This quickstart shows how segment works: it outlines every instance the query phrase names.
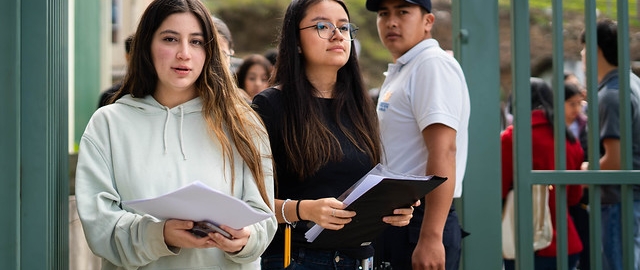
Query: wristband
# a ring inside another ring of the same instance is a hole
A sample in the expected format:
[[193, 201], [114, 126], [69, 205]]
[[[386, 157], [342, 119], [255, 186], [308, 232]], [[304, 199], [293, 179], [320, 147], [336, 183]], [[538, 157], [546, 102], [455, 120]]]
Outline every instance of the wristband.
[[299, 221], [303, 221], [303, 220], [300, 215], [299, 208], [301, 207], [299, 207], [302, 200], [298, 200], [296, 204], [296, 214]]

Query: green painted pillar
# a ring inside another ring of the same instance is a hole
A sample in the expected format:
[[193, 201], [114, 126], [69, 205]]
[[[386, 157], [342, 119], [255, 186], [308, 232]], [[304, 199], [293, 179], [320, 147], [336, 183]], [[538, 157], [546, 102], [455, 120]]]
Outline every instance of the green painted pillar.
[[19, 26], [20, 16], [20, 0], [9, 0], [4, 2], [3, 6], [0, 10], [0, 23], [3, 27], [5, 41], [0, 43], [0, 68], [0, 79], [3, 83], [1, 92], [3, 98], [0, 98], [0, 142], [0, 173], [3, 179], [0, 183], [0, 212], [4, 216], [0, 221], [0, 230], [4, 233], [3, 241], [0, 241], [0, 269], [19, 269], [19, 217], [20, 205], [19, 201], [20, 151], [20, 101], [20, 30]]
[[0, 44], [1, 75], [3, 84], [0, 114], [1, 135], [0, 146], [0, 173], [2, 177], [0, 192], [2, 218], [0, 224], [4, 237], [0, 247], [0, 269], [68, 269], [68, 209], [67, 116], [67, 43], [67, 0], [10, 0], [4, 2], [0, 14], [0, 21], [5, 29], [6, 41]]
[[471, 116], [469, 126], [469, 149], [462, 198], [457, 205], [464, 229], [472, 234], [463, 240], [463, 250], [462, 255], [463, 269], [502, 269], [501, 243], [500, 239], [501, 231], [501, 193], [500, 144], [499, 133], [500, 129], [499, 100], [500, 90], [498, 1], [481, 1], [463, 0], [452, 2], [454, 54], [462, 66], [469, 87], [471, 106]]
[[77, 146], [87, 124], [90, 118], [97, 107], [100, 89], [101, 72], [107, 72], [100, 69], [101, 57], [101, 34], [103, 30], [101, 27], [101, 1], [88, 1], [76, 0], [74, 9], [75, 23], [74, 28], [75, 34], [74, 47], [75, 45], [74, 70], [74, 122], [73, 140], [74, 144], [74, 148], [77, 152]]

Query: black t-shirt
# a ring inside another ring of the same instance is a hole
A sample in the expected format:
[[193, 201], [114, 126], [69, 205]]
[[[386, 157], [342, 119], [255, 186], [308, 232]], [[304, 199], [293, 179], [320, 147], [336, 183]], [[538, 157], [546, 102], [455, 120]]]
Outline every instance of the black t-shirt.
[[[304, 179], [300, 179], [297, 173], [287, 168], [286, 156], [282, 132], [284, 127], [284, 98], [282, 92], [274, 88], [270, 88], [260, 93], [254, 98], [252, 106], [262, 119], [268, 132], [274, 161], [274, 167], [276, 172], [277, 190], [276, 199], [306, 199], [310, 200], [329, 197], [337, 198], [371, 169], [373, 168], [371, 160], [365, 152], [359, 150], [340, 130], [330, 114], [333, 100], [318, 98], [316, 100], [322, 111], [327, 125], [339, 142], [344, 155], [339, 162], [331, 162], [322, 167], [313, 175]], [[305, 232], [312, 226], [311, 222], [298, 222], [297, 226], [292, 231], [292, 250], [303, 247], [308, 249], [309, 245], [304, 236]], [[354, 248], [341, 248], [337, 240], [333, 250], [342, 252], [355, 259], [367, 258], [373, 256], [373, 248], [369, 246]], [[265, 252], [265, 255], [283, 254], [284, 240], [283, 225], [281, 224], [272, 242]], [[340, 114], [341, 123], [349, 128], [353, 125], [346, 115]]]

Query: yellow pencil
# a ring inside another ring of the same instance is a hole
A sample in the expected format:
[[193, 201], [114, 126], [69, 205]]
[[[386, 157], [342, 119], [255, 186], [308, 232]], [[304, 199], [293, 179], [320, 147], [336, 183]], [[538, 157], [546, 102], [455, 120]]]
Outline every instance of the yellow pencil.
[[291, 226], [292, 225], [286, 224], [285, 228], [284, 237], [284, 242], [285, 240], [284, 247], [284, 268], [288, 267], [290, 263], [291, 257]]

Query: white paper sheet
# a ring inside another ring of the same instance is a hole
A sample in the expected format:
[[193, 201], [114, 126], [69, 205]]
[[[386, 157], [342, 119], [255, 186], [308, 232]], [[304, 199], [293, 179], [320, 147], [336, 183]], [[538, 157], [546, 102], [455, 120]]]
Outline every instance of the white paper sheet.
[[268, 213], [260, 212], [252, 208], [243, 201], [215, 190], [200, 182], [196, 182], [172, 192], [155, 198], [127, 201], [123, 202], [124, 205], [139, 212], [148, 214], [162, 220], [167, 219], [177, 219], [197, 221], [208, 221], [220, 225], [226, 225], [236, 229], [240, 229], [273, 216], [273, 213]]

